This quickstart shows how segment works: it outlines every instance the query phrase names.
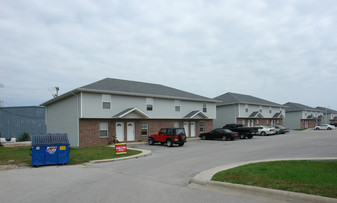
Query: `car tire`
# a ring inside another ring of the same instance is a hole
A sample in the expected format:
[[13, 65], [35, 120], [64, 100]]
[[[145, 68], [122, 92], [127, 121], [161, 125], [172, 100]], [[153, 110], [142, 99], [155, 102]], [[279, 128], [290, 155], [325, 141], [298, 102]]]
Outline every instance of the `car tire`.
[[166, 142], [167, 147], [172, 147], [173, 145], [173, 143], [171, 139], [168, 139]]
[[240, 134], [240, 139], [245, 139], [246, 138], [245, 135]]
[[318, 126], [316, 129], [315, 127], [315, 130], [319, 130]]
[[261, 132], [261, 136], [266, 136], [266, 133], [265, 132]]
[[326, 129], [328, 130], [333, 130], [330, 128], [330, 127]]
[[200, 136], [201, 140], [206, 140], [206, 136], [205, 135], [201, 135], [203, 136]]
[[222, 136], [222, 141], [226, 141], [227, 139], [227, 137], [226, 136]]
[[154, 145], [154, 139], [152, 138], [151, 137], [148, 141], [149, 146], [150, 145]]

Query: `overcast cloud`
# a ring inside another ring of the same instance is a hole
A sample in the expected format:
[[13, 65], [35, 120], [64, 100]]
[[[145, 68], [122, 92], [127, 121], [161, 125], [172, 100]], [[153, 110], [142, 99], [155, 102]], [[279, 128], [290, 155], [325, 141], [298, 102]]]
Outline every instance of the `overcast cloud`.
[[265, 1], [261, 0], [205, 1], [125, 1], [92, 1], [88, 0], [66, 1], [38, 1], [0, 0], [0, 85], [0, 100], [4, 100], [4, 106], [39, 105], [53, 97], [48, 88], [58, 86], [61, 94], [107, 77], [161, 84], [212, 98], [228, 92], [247, 94], [281, 104], [288, 102], [298, 102], [312, 107], [323, 106], [337, 110], [337, 23], [337, 0], [281, 0]]

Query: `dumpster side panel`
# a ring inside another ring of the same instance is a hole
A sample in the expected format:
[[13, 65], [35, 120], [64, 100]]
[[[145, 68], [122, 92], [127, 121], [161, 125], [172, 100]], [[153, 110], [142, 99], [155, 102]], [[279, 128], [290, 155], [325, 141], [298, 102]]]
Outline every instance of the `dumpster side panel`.
[[58, 147], [55, 145], [49, 145], [51, 146], [47, 146], [45, 152], [45, 157], [46, 157], [45, 159], [46, 165], [57, 164], [58, 164], [57, 160], [58, 156], [57, 155], [58, 151]]
[[46, 146], [32, 146], [32, 165], [35, 166], [45, 165], [45, 154]]
[[69, 145], [61, 145], [59, 146], [58, 157], [58, 164], [68, 164], [69, 162], [69, 153], [70, 153], [69, 149]]

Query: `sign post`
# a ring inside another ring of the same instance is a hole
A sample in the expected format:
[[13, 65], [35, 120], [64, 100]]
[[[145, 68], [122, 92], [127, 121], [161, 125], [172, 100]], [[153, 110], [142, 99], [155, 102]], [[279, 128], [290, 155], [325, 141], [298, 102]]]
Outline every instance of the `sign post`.
[[115, 149], [116, 155], [121, 154], [126, 154], [127, 152], [127, 147], [126, 143], [116, 143], [115, 145]]

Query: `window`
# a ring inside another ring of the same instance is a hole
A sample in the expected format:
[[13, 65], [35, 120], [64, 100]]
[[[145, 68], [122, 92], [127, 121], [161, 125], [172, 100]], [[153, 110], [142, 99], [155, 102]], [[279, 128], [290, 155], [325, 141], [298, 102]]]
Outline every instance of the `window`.
[[100, 125], [100, 137], [108, 137], [108, 123], [106, 122], [101, 122]]
[[262, 106], [259, 106], [259, 112], [262, 113]]
[[180, 112], [180, 108], [181, 104], [180, 105], [180, 100], [174, 100], [175, 111], [178, 112]]
[[200, 132], [204, 132], [204, 122], [200, 122], [199, 126], [200, 124]]
[[205, 101], [203, 104], [203, 112], [207, 112], [207, 103]]
[[147, 111], [153, 111], [153, 98], [146, 98], [146, 107]]
[[248, 112], [248, 105], [246, 103], [245, 107], [245, 111]]
[[159, 133], [160, 134], [166, 134], [166, 129], [162, 129]]
[[256, 120], [256, 124], [259, 125], [259, 120]]
[[148, 123], [141, 123], [141, 135], [148, 135]]
[[103, 109], [110, 109], [111, 97], [110, 95], [103, 94], [102, 97], [102, 105]]

